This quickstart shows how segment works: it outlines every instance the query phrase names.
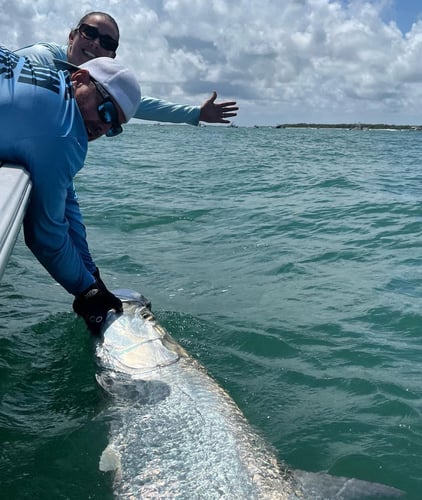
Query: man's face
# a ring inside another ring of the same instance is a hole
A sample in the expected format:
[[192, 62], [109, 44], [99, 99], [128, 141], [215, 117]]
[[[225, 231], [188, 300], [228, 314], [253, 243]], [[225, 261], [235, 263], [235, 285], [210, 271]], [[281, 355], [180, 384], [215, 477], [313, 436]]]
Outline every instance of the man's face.
[[[89, 76], [89, 71], [81, 69], [73, 73], [71, 78], [73, 82], [75, 97], [80, 111], [84, 121], [89, 141], [94, 140], [107, 133], [113, 125], [104, 122], [99, 112], [98, 107], [104, 100]], [[118, 105], [115, 104], [118, 114], [118, 123], [121, 124], [126, 122], [123, 114]]]
[[106, 17], [99, 15], [91, 15], [86, 19], [84, 24], [80, 26], [78, 30], [73, 30], [69, 36], [69, 40], [67, 56], [70, 63], [78, 66], [92, 59], [99, 57], [107, 57], [114, 58], [116, 54], [114, 50], [111, 49], [109, 44], [113, 41], [118, 41], [119, 36], [113, 23]]

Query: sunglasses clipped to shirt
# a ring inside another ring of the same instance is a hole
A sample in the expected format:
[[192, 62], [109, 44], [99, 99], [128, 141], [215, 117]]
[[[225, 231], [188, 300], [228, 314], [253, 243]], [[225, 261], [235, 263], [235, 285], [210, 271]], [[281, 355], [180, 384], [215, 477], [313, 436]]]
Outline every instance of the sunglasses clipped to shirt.
[[118, 111], [110, 96], [102, 86], [99, 82], [92, 78], [91, 79], [97, 90], [103, 99], [103, 101], [98, 105], [97, 109], [101, 120], [106, 124], [112, 124], [111, 128], [104, 134], [108, 137], [113, 137], [123, 132], [123, 130], [119, 122], [118, 115]]
[[106, 35], [100, 34], [98, 28], [87, 24], [82, 24], [76, 29], [82, 37], [88, 40], [95, 40], [98, 38], [100, 44], [102, 48], [108, 51], [115, 51], [118, 47], [118, 42], [110, 36]]

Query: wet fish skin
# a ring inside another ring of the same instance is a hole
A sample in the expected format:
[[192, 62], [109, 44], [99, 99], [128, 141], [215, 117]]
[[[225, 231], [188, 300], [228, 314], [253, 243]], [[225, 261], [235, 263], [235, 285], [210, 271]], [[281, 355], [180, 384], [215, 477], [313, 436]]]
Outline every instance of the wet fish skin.
[[393, 498], [403, 497], [403, 492], [387, 486], [358, 480], [292, 470], [278, 460], [274, 451], [249, 424], [233, 400], [206, 372], [204, 368], [183, 349], [157, 321], [137, 292], [120, 290], [116, 292], [124, 303], [124, 314], [118, 315], [110, 314], [96, 350], [99, 368], [97, 380], [110, 396], [110, 405], [102, 417], [108, 420], [110, 427], [110, 440], [100, 459], [100, 470], [113, 472], [115, 497], [125, 499], [151, 498], [192, 499], [338, 499]]

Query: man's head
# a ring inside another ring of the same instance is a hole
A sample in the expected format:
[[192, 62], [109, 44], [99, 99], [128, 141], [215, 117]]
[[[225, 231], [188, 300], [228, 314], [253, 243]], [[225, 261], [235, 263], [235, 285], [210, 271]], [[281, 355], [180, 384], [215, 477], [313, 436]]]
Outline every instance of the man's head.
[[129, 121], [139, 105], [141, 95], [140, 87], [134, 74], [115, 60], [107, 57], [101, 57], [89, 61], [78, 67], [62, 61], [57, 61], [57, 65], [62, 68], [64, 67], [70, 71], [76, 99], [86, 126], [89, 140], [93, 140], [105, 134], [109, 136], [116, 135], [121, 132], [121, 124]]

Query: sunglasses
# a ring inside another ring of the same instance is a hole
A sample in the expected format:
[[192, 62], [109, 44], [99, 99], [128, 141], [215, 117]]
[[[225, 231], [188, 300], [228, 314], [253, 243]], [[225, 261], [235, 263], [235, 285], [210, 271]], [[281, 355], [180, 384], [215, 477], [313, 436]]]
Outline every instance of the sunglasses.
[[94, 40], [98, 38], [100, 44], [102, 48], [108, 51], [115, 51], [118, 47], [118, 41], [114, 40], [110, 35], [104, 35], [100, 34], [98, 28], [87, 24], [82, 24], [76, 29], [82, 37], [88, 40]]
[[108, 137], [113, 137], [123, 132], [123, 129], [119, 123], [118, 116], [118, 112], [114, 103], [112, 102], [111, 97], [102, 86], [101, 84], [94, 79], [91, 79], [97, 90], [103, 99], [102, 103], [98, 105], [97, 110], [99, 114], [101, 121], [106, 124], [112, 124], [111, 128], [104, 134]]

